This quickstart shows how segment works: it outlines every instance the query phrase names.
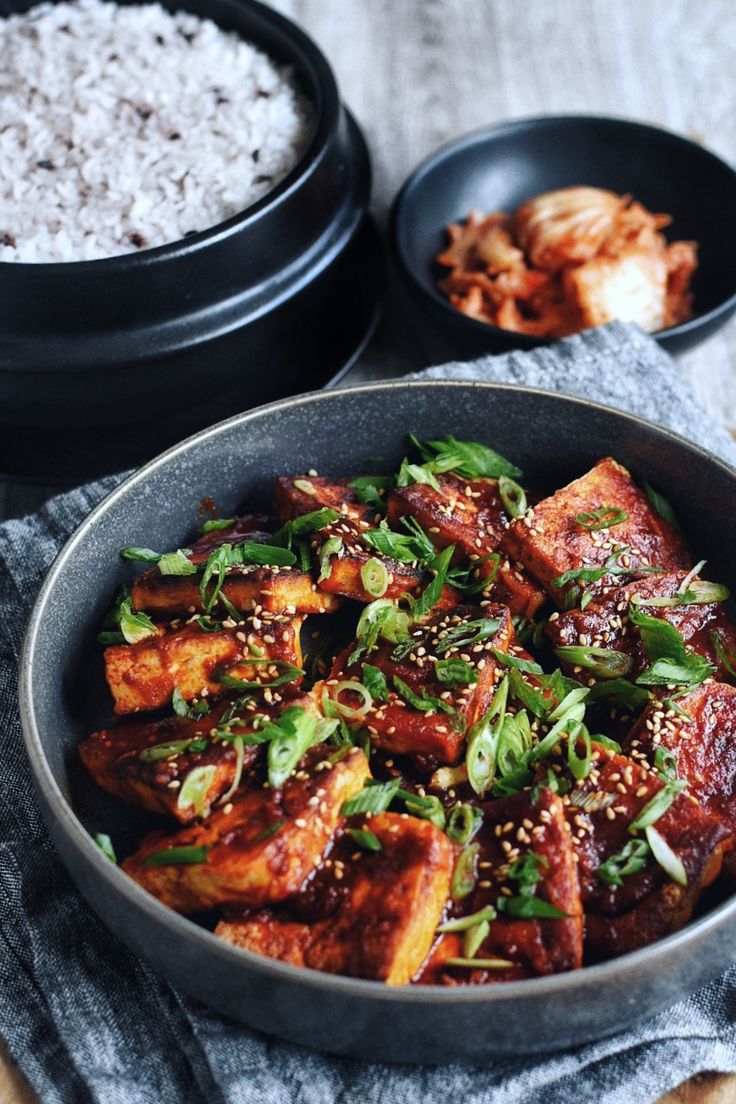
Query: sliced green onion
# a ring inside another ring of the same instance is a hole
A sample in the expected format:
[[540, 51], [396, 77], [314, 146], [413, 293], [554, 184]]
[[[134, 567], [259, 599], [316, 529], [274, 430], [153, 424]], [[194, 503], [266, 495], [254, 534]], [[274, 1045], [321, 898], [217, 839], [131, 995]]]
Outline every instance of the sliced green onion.
[[201, 528], [201, 533], [205, 535], [211, 532], [225, 529], [231, 527], [235, 522], [236, 518], [232, 517], [231, 518], [217, 519], [212, 519], [205, 522]]
[[244, 761], [244, 740], [242, 735], [235, 735], [232, 741], [236, 756], [235, 768], [233, 776], [232, 782], [226, 793], [220, 799], [218, 804], [225, 805], [230, 800], [237, 790], [240, 784], [242, 776]]
[[174, 687], [171, 700], [172, 709], [176, 715], [184, 718], [193, 719], [205, 715], [209, 712], [209, 707], [208, 703], [205, 699], [201, 699], [195, 703], [188, 703], [184, 698], [178, 688]]
[[120, 553], [121, 558], [135, 562], [158, 563], [161, 554], [147, 548], [137, 547], [129, 547], [121, 550]]
[[109, 835], [102, 833], [97, 833], [94, 837], [94, 842], [107, 858], [117, 865], [117, 859], [111, 839]]
[[587, 700], [589, 692], [588, 688], [573, 685], [573, 686], [558, 703], [556, 707], [549, 713], [548, 719], [553, 722], [560, 719], [581, 703]]
[[347, 833], [354, 841], [357, 845], [367, 851], [378, 852], [382, 850], [382, 844], [378, 837], [371, 831], [363, 829], [359, 829], [349, 828]]
[[654, 765], [661, 779], [665, 782], [677, 781], [677, 756], [674, 751], [670, 748], [661, 745], [656, 748], [654, 759]]
[[387, 590], [389, 582], [389, 574], [385, 564], [379, 559], [372, 557], [361, 568], [360, 573], [361, 581], [366, 592], [373, 599], [381, 598]]
[[658, 492], [646, 481], [643, 482], [644, 489], [647, 497], [650, 503], [656, 512], [677, 531], [681, 531], [672, 507], [668, 500], [662, 494]]
[[217, 682], [228, 688], [243, 691], [251, 691], [277, 687], [287, 684], [304, 675], [304, 670], [286, 661], [254, 658], [244, 661], [244, 665], [253, 665], [266, 664], [284, 672], [270, 681], [248, 681], [237, 678], [226, 673], [215, 675]]
[[458, 802], [451, 809], [447, 820], [446, 833], [452, 842], [459, 845], [464, 845], [471, 841], [482, 825], [483, 817], [481, 810], [475, 806], [465, 802]]
[[628, 516], [627, 512], [612, 506], [602, 506], [593, 511], [580, 513], [575, 516], [575, 522], [584, 529], [592, 531], [613, 527], [627, 520]]
[[499, 911], [516, 919], [541, 919], [546, 918], [550, 919], [567, 918], [569, 915], [546, 900], [530, 895], [506, 896], [499, 897], [497, 904]]
[[509, 688], [508, 677], [504, 677], [494, 695], [489, 709], [483, 717], [473, 725], [469, 733], [466, 757], [466, 764], [470, 785], [477, 794], [484, 795], [493, 784], [496, 768], [497, 743], [503, 724]]
[[440, 933], [448, 933], [465, 931], [484, 921], [491, 921], [496, 918], [497, 914], [496, 910], [489, 905], [470, 915], [446, 921], [438, 926], [436, 930]]
[[433, 774], [431, 778], [431, 785], [438, 788], [446, 791], [463, 784], [468, 781], [467, 765], [464, 762], [455, 767], [442, 767], [437, 769]]
[[461, 659], [451, 658], [437, 661], [434, 666], [434, 672], [438, 682], [443, 685], [454, 687], [469, 685], [475, 683], [478, 678], [478, 673], [469, 663]]
[[426, 484], [432, 487], [436, 491], [441, 491], [440, 485], [430, 468], [415, 464], [410, 463], [406, 457], [402, 461], [399, 471], [396, 477], [396, 487], [404, 487], [413, 484]]
[[671, 597], [642, 597], [638, 595], [633, 596], [631, 600], [638, 606], [669, 608], [688, 605], [713, 604], [725, 601], [730, 597], [730, 591], [724, 585], [703, 580], [694, 580], [687, 589], [680, 589]]
[[331, 556], [339, 556], [343, 547], [343, 541], [341, 537], [334, 536], [327, 539], [320, 549], [318, 556], [320, 569], [317, 581], [318, 583], [328, 579], [331, 573], [332, 566], [331, 561]]
[[630, 833], [646, 828], [653, 824], [668, 810], [677, 797], [686, 787], [686, 781], [674, 781], [666, 784], [642, 809], [637, 816], [629, 825], [628, 829]]
[[498, 630], [501, 623], [501, 618], [485, 618], [465, 622], [441, 631], [438, 635], [438, 643], [435, 648], [436, 654], [441, 655], [452, 650], [462, 651], [469, 646], [491, 638]]
[[527, 512], [527, 499], [524, 489], [516, 482], [508, 476], [501, 476], [498, 481], [499, 491], [502, 500], [507, 513], [512, 518], [518, 517]]
[[[355, 679], [341, 680], [333, 689], [332, 698], [340, 714], [349, 720], [361, 720], [373, 706], [373, 700], [370, 692], [362, 683]], [[340, 695], [347, 692], [356, 694], [361, 700], [361, 704], [357, 706], [350, 706], [340, 700]]]
[[255, 836], [251, 842], [262, 842], [275, 836], [285, 824], [284, 820], [280, 819], [264, 829]]
[[170, 848], [153, 852], [142, 860], [142, 866], [180, 865], [198, 864], [206, 862], [209, 848], [203, 845], [193, 845]]
[[649, 852], [649, 845], [646, 839], [632, 839], [618, 852], [599, 865], [596, 871], [597, 877], [607, 885], [619, 887], [623, 886], [623, 878], [640, 871], [646, 866]]
[[532, 766], [556, 749], [564, 734], [569, 734], [575, 724], [583, 720], [585, 712], [585, 705], [581, 702], [577, 702], [564, 712], [537, 746], [530, 751], [528, 758], [528, 766]]
[[503, 665], [520, 671], [524, 673], [531, 674], [536, 676], [544, 674], [543, 669], [536, 661], [525, 659], [521, 657], [514, 656], [497, 649], [493, 649], [492, 653], [497, 660]]
[[157, 634], [156, 626], [149, 616], [143, 612], [133, 613], [131, 598], [126, 598], [121, 603], [119, 609], [119, 620], [120, 630], [125, 641], [129, 644], [135, 644]]
[[166, 553], [161, 556], [158, 561], [158, 566], [160, 574], [166, 576], [188, 576], [197, 573], [197, 567], [188, 557], [190, 549], [179, 549], [174, 552]]
[[390, 805], [401, 785], [401, 778], [397, 777], [382, 783], [366, 784], [363, 789], [343, 803], [340, 812], [342, 816], [350, 816], [360, 813], [370, 813], [374, 814], [386, 811]]
[[[590, 772], [592, 761], [591, 736], [586, 726], [579, 722], [570, 731], [568, 738], [568, 766], [573, 776], [576, 780], [580, 781], [586, 778]], [[583, 757], [578, 756], [576, 745], [578, 741], [582, 741], [584, 746], [584, 753]]]
[[455, 545], [450, 545], [427, 563], [427, 570], [434, 573], [434, 577], [424, 589], [417, 600], [408, 595], [408, 600], [410, 604], [412, 620], [416, 622], [421, 621], [431, 613], [441, 596], [445, 585], [451, 562], [455, 549]]
[[443, 964], [444, 966], [473, 968], [482, 969], [502, 969], [514, 967], [515, 963], [499, 958], [480, 958], [448, 957]]
[[560, 660], [582, 668], [601, 678], [618, 678], [623, 677], [629, 673], [633, 665], [631, 656], [616, 650], [592, 646], [562, 646], [555, 649], [555, 653]]
[[386, 678], [382, 671], [378, 668], [370, 664], [364, 663], [362, 666], [362, 677], [363, 685], [371, 696], [373, 701], [384, 702], [388, 700], [389, 693]]
[[397, 796], [404, 800], [407, 811], [418, 818], [427, 820], [441, 830], [445, 829], [446, 817], [444, 807], [438, 797], [434, 795], [422, 796], [401, 789], [397, 791]]
[[177, 802], [177, 809], [183, 811], [191, 807], [197, 817], [205, 816], [208, 809], [207, 795], [217, 773], [217, 765], [211, 764], [204, 766], [196, 767], [188, 773], [179, 792]]
[[261, 730], [261, 734], [269, 738], [268, 753], [268, 779], [272, 789], [280, 789], [307, 750], [327, 739], [338, 726], [337, 719], [325, 719], [310, 711], [297, 706], [289, 706], [276, 720], [268, 722]]
[[452, 471], [464, 479], [487, 478], [499, 478], [504, 475], [513, 478], [522, 478], [522, 471], [491, 448], [481, 443], [472, 441], [460, 441], [449, 435], [442, 439], [420, 441], [411, 433], [410, 439], [421, 455], [423, 462], [433, 471], [439, 473]]
[[725, 670], [731, 677], [736, 679], [736, 650], [729, 646], [728, 651], [723, 639], [718, 632], [712, 631], [709, 635], [719, 662]]
[[679, 857], [669, 845], [661, 834], [650, 824], [644, 830], [653, 855], [656, 861], [675, 883], [683, 887], [687, 886], [688, 882], [687, 875], [684, 865]]
[[188, 750], [198, 751], [207, 749], [208, 742], [205, 738], [193, 737], [185, 739], [169, 741], [150, 746], [141, 750], [138, 756], [139, 760], [145, 763], [152, 763], [175, 757]]
[[471, 843], [462, 850], [456, 862], [451, 881], [451, 897], [453, 901], [461, 900], [472, 892], [476, 883], [476, 863], [479, 851], [479, 843]]
[[490, 931], [490, 922], [485, 918], [472, 927], [466, 930], [463, 943], [463, 952], [465, 957], [469, 959], [474, 958]]

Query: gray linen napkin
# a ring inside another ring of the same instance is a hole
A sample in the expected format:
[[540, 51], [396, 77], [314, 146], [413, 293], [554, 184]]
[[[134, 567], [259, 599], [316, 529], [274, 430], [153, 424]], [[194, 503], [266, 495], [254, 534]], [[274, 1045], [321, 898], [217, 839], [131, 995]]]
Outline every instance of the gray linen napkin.
[[[736, 969], [682, 1003], [616, 1037], [551, 1056], [525, 1059], [499, 1059], [485, 1066], [393, 1067], [325, 1056], [277, 1041], [235, 1024], [175, 990], [113, 938], [87, 908], [66, 875], [41, 823], [22, 746], [16, 690], [16, 673], [23, 628], [40, 581], [66, 537], [120, 477], [112, 477], [53, 499], [37, 515], [0, 525], [0, 857], [0, 1033], [44, 1104], [289, 1104], [358, 1104], [425, 1104], [429, 1101], [567, 1104], [571, 1100], [616, 1104], [646, 1104], [695, 1073], [706, 1070], [736, 1072]], [[736, 463], [736, 446], [697, 405], [670, 359], [648, 338], [633, 328], [618, 324], [573, 338], [546, 349], [433, 368], [427, 376], [505, 380], [596, 398], [666, 425]]]

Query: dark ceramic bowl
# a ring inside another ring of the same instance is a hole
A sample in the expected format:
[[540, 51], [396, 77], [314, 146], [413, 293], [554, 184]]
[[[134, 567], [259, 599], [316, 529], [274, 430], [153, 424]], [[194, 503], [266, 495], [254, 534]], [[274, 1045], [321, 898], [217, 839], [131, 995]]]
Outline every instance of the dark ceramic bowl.
[[453, 434], [488, 441], [519, 464], [542, 489], [558, 487], [610, 452], [674, 501], [683, 526], [697, 538], [697, 554], [708, 557], [714, 577], [736, 585], [731, 551], [736, 544], [736, 513], [723, 507], [736, 495], [736, 473], [706, 452], [640, 419], [581, 400], [504, 385], [439, 382], [393, 382], [298, 396], [237, 416], [180, 444], [132, 476], [91, 513], [59, 555], [43, 586], [30, 621], [21, 664], [21, 710], [27, 746], [45, 819], [63, 860], [87, 900], [115, 933], [177, 986], [247, 1024], [308, 1046], [375, 1060], [437, 1062], [554, 1050], [606, 1035], [668, 1005], [713, 978], [730, 963], [736, 950], [736, 899], [715, 904], [679, 933], [635, 953], [573, 973], [488, 987], [391, 987], [296, 968], [236, 949], [160, 904], [103, 856], [88, 833], [109, 832], [120, 856], [134, 849], [147, 822], [144, 814], [108, 797], [81, 778], [75, 747], [86, 734], [109, 721], [111, 706], [95, 636], [112, 596], [128, 573], [117, 552], [129, 544], [177, 548], [196, 525], [196, 511], [203, 497], [212, 496], [225, 517], [246, 501], [268, 503], [275, 475], [310, 468], [337, 473], [356, 471], [370, 457], [383, 456], [386, 466], [398, 464], [409, 429], [426, 438]]
[[[255, 0], [163, 0], [171, 11], [184, 9], [242, 35], [279, 63], [291, 66], [297, 84], [314, 109], [313, 135], [300, 161], [272, 191], [237, 216], [193, 236], [161, 247], [102, 260], [56, 264], [0, 263], [0, 473], [39, 476], [60, 475], [76, 479], [140, 462], [197, 429], [246, 407], [324, 383], [341, 365], [329, 361], [329, 336], [348, 314], [343, 291], [357, 268], [373, 268], [378, 248], [374, 233], [361, 236], [370, 192], [370, 162], [360, 129], [341, 105], [332, 69], [316, 45], [294, 24]], [[0, 0], [0, 15], [28, 8], [34, 0]], [[375, 303], [381, 288], [369, 280], [364, 294]], [[359, 321], [353, 343], [362, 341], [367, 323]]]
[[441, 148], [415, 170], [401, 189], [392, 207], [391, 231], [393, 255], [401, 275], [420, 307], [422, 320], [443, 333], [452, 343], [448, 355], [471, 356], [514, 348], [528, 349], [548, 342], [526, 335], [516, 334], [462, 315], [436, 287], [448, 270], [433, 260], [446, 244], [445, 226], [465, 218], [471, 210], [512, 212], [524, 201], [543, 192], [571, 185], [597, 186], [633, 196], [651, 210], [671, 214], [674, 220], [665, 233], [671, 239], [696, 240], [699, 244], [699, 264], [693, 282], [695, 316], [692, 320], [652, 335], [670, 353], [681, 354], [715, 333], [736, 310], [736, 269], [731, 261], [736, 254], [736, 171], [698, 144], [661, 129], [628, 120], [582, 116], [561, 116], [522, 120], [473, 132]]

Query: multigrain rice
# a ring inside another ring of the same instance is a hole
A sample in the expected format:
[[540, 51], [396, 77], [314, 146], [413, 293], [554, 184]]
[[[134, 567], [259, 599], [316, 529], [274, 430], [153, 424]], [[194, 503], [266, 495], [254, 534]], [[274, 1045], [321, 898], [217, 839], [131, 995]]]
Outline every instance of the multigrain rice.
[[294, 86], [290, 74], [244, 40], [188, 13], [171, 14], [158, 4], [123, 6], [101, 0], [79, 0], [73, 3], [41, 4], [26, 14], [0, 19], [0, 261], [39, 262], [90, 260], [155, 247], [212, 227], [247, 208], [273, 188], [299, 160], [311, 135], [309, 108]]

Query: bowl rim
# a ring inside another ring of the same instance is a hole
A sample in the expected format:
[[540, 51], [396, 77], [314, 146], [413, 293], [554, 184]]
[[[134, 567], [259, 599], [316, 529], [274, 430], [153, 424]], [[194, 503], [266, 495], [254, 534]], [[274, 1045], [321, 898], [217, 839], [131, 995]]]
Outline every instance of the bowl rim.
[[[393, 258], [413, 291], [426, 302], [438, 307], [459, 326], [466, 326], [469, 333], [513, 340], [516, 347], [530, 349], [551, 344], [555, 339], [517, 333], [470, 317], [459, 312], [433, 285], [429, 288], [419, 278], [414, 268], [408, 261], [401, 245], [401, 225], [405, 208], [412, 191], [449, 156], [491, 139], [518, 132], [540, 130], [550, 126], [595, 123], [605, 127], [625, 127], [667, 141], [707, 160], [731, 175], [736, 192], [736, 168], [706, 146], [659, 125], [627, 117], [578, 113], [526, 116], [473, 129], [440, 145], [417, 165], [405, 180], [392, 202], [389, 215], [389, 237]], [[676, 339], [690, 334], [736, 308], [736, 286], [733, 292], [709, 310], [681, 323], [652, 333], [653, 339]]]
[[[314, 112], [309, 122], [310, 133], [308, 142], [298, 160], [274, 188], [236, 214], [194, 234], [151, 248], [87, 260], [37, 262], [0, 261], [0, 277], [13, 273], [31, 279], [36, 275], [42, 279], [79, 274], [83, 271], [102, 277], [113, 271], [117, 273], [151, 266], [165, 261], [182, 259], [203, 249], [220, 244], [269, 215], [277, 208], [284, 205], [309, 177], [313, 176], [325, 155], [329, 137], [338, 126], [341, 104], [335, 74], [323, 51], [301, 26], [259, 0], [227, 0], [234, 9], [250, 9], [258, 20], [271, 26], [308, 58], [315, 76], [316, 101], [303, 97]], [[256, 40], [236, 30], [229, 30], [264, 54], [281, 69], [293, 68], [293, 62], [275, 62], [269, 52]], [[212, 16], [198, 16], [203, 20], [208, 20], [220, 26]], [[136, 5], [144, 4], [148, 0], [135, 0]]]
[[652, 434], [692, 454], [695, 460], [717, 466], [728, 479], [736, 480], [736, 470], [722, 459], [676, 433], [638, 416], [583, 397], [516, 384], [450, 379], [413, 380], [398, 379], [303, 393], [247, 410], [197, 432], [159, 455], [123, 480], [96, 505], [73, 532], [55, 558], [36, 597], [25, 632], [19, 664], [19, 705], [25, 747], [36, 786], [42, 795], [42, 812], [52, 816], [74, 850], [81, 853], [113, 895], [122, 894], [128, 906], [143, 913], [147, 919], [168, 928], [172, 938], [184, 939], [238, 969], [283, 982], [298, 984], [344, 996], [353, 995], [391, 1004], [406, 1001], [421, 1005], [489, 1004], [576, 992], [581, 988], [602, 986], [622, 973], [635, 973], [640, 963], [665, 963], [671, 954], [696, 944], [736, 916], [736, 893], [674, 933], [633, 952], [574, 971], [486, 986], [409, 985], [393, 987], [378, 981], [328, 974], [306, 967], [295, 966], [230, 945], [162, 903], [135, 882], [103, 854], [72, 809], [71, 804], [54, 778], [44, 751], [33, 700], [34, 662], [38, 635], [58, 579], [80, 543], [87, 540], [93, 527], [133, 489], [183, 454], [237, 427], [244, 429], [250, 421], [287, 408], [332, 401], [340, 396], [425, 389], [450, 389], [537, 395], [579, 408], [581, 415], [590, 410], [616, 416], [637, 430]]

